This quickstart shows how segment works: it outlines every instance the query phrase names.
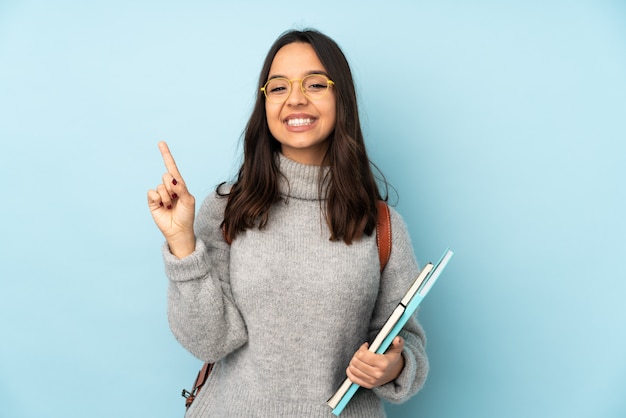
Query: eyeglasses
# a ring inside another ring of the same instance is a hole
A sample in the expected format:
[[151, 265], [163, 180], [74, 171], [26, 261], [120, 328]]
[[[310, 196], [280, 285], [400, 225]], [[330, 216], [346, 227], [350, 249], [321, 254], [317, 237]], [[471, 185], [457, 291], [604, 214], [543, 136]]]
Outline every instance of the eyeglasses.
[[324, 97], [334, 82], [326, 76], [322, 74], [313, 74], [305, 76], [302, 80], [296, 79], [290, 80], [283, 77], [278, 77], [270, 79], [261, 89], [269, 102], [276, 104], [284, 103], [290, 95], [293, 81], [299, 81], [302, 93], [309, 99], [314, 100], [318, 100]]

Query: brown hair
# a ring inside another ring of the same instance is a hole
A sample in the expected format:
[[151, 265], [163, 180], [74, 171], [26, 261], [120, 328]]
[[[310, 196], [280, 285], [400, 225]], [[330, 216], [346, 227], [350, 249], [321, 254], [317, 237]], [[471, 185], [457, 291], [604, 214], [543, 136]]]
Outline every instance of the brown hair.
[[[275, 156], [280, 150], [280, 144], [270, 133], [266, 116], [264, 97], [260, 90], [267, 80], [272, 62], [276, 54], [283, 46], [296, 42], [311, 44], [334, 84], [336, 105], [336, 125], [328, 140], [330, 144], [323, 162], [330, 167], [326, 180], [320, 176], [320, 200], [326, 198], [326, 207], [322, 209], [331, 233], [331, 240], [341, 240], [349, 244], [363, 234], [371, 235], [375, 227], [377, 214], [376, 201], [381, 198], [366, 151], [359, 118], [355, 88], [349, 64], [339, 46], [329, 37], [315, 30], [292, 30], [281, 35], [271, 47], [265, 59], [258, 82], [257, 96], [253, 110], [245, 130], [243, 147], [244, 159], [236, 180], [230, 191], [222, 225], [229, 239], [234, 239], [238, 233], [256, 226], [263, 228], [267, 223], [270, 209], [281, 197], [278, 178], [281, 174]], [[321, 196], [323, 181], [328, 181], [326, 196]]]

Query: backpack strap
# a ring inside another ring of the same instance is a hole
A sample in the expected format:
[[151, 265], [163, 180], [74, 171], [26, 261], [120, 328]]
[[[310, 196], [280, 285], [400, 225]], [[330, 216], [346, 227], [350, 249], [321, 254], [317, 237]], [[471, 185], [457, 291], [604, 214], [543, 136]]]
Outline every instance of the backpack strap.
[[230, 245], [232, 244], [232, 240], [226, 231], [226, 226], [224, 222], [222, 225], [222, 233], [224, 240], [228, 243], [226, 244]]
[[203, 367], [199, 372], [195, 381], [192, 391], [190, 392], [184, 389], [182, 391], [182, 396], [186, 398], [186, 410], [190, 407], [193, 402], [207, 379], [212, 370], [214, 363], [204, 363]]
[[382, 200], [377, 200], [377, 215], [376, 236], [379, 255], [381, 274], [390, 258], [392, 244], [390, 210], [386, 202]]

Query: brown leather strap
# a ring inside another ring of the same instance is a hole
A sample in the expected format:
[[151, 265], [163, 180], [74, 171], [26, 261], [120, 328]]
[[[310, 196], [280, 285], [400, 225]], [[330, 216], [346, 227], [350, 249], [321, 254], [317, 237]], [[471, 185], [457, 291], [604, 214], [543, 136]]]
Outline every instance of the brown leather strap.
[[379, 256], [381, 274], [390, 258], [392, 244], [391, 227], [391, 223], [389, 207], [385, 201], [379, 200], [377, 203], [377, 221], [376, 234]]
[[214, 363], [204, 363], [203, 367], [199, 372], [191, 392], [183, 390], [182, 396], [186, 398], [185, 404], [187, 409], [189, 408], [202, 387], [205, 383], [208, 377], [212, 370]]
[[222, 234], [225, 241], [230, 245], [232, 244], [232, 241], [229, 235], [227, 234], [226, 229], [226, 225], [224, 222], [222, 225]]

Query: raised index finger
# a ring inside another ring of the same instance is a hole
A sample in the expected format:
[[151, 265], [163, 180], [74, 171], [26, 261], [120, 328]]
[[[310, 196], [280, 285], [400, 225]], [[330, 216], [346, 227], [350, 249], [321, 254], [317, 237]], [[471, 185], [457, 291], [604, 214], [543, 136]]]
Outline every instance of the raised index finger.
[[167, 170], [171, 175], [180, 180], [181, 176], [178, 170], [177, 166], [173, 157], [166, 142], [160, 141], [158, 145], [164, 162]]

